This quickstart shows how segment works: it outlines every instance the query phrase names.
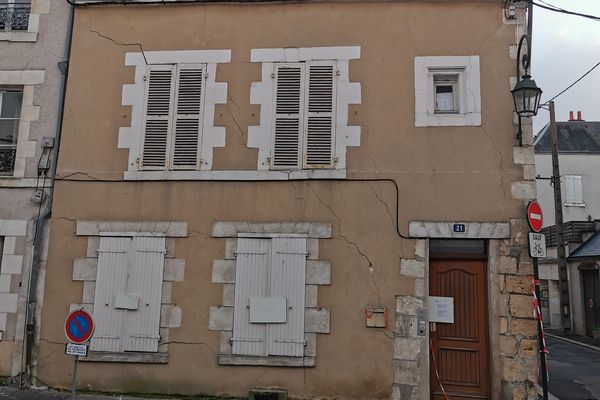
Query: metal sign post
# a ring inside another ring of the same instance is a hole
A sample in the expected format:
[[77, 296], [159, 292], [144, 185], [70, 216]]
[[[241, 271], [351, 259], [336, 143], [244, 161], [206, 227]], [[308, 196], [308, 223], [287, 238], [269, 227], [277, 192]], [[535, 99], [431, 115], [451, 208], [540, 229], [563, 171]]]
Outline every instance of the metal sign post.
[[546, 257], [545, 235], [538, 233], [542, 229], [543, 219], [542, 210], [537, 201], [531, 201], [527, 208], [527, 219], [530, 227], [535, 233], [529, 233], [529, 254], [533, 261], [534, 275], [534, 295], [538, 326], [538, 340], [540, 353], [541, 380], [543, 392], [543, 399], [548, 400], [548, 374], [546, 362], [546, 356], [547, 350], [545, 344], [540, 300], [541, 296], [540, 291], [538, 257]]
[[65, 354], [75, 356], [72, 379], [71, 399], [75, 400], [76, 396], [76, 382], [78, 362], [80, 356], [87, 356], [87, 343], [93, 335], [94, 329], [94, 323], [90, 314], [83, 310], [75, 310], [68, 315], [65, 322], [65, 334], [67, 338], [71, 343], [67, 343], [65, 347]]

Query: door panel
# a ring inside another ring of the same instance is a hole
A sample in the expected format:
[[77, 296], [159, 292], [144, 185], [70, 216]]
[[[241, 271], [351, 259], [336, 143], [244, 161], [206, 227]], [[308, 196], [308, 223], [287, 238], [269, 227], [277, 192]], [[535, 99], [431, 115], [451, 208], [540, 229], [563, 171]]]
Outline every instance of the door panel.
[[584, 305], [586, 325], [586, 334], [591, 337], [593, 328], [600, 325], [600, 272], [597, 270], [583, 270], [582, 274], [584, 290]]
[[[437, 364], [440, 379], [450, 399], [489, 399], [489, 361], [485, 261], [477, 260], [432, 260], [430, 268], [430, 296], [454, 297], [454, 324], [437, 323], [435, 329], [431, 331], [432, 348]], [[431, 399], [444, 399], [432, 361], [431, 364]]]

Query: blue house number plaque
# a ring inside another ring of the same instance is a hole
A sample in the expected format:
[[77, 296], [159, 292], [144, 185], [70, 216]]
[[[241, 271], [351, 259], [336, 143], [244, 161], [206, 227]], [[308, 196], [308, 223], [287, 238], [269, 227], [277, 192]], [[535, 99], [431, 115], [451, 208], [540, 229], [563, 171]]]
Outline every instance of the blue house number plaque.
[[458, 233], [465, 233], [466, 231], [466, 225], [464, 224], [453, 224], [453, 232]]

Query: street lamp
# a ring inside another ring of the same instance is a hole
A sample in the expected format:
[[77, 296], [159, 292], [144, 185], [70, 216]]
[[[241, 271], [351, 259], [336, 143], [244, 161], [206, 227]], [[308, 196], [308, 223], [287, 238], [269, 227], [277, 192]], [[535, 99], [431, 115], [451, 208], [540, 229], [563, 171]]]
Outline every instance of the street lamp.
[[529, 74], [525, 74], [517, 83], [512, 91], [515, 108], [516, 113], [521, 117], [531, 117], [536, 115], [539, 108], [542, 91], [536, 84]]
[[[517, 138], [520, 146], [523, 146], [522, 133], [522, 126], [521, 117], [530, 117], [536, 115], [539, 108], [542, 90], [538, 88], [534, 81], [529, 74], [530, 58], [530, 38], [528, 34], [524, 34], [519, 41], [516, 62], [516, 70], [517, 82], [512, 91], [513, 99], [515, 107], [515, 111], [518, 116], [518, 129]], [[526, 50], [522, 54], [523, 45], [526, 41]], [[521, 70], [525, 73], [521, 76]]]
[[[530, 117], [536, 115], [539, 107], [542, 91], [528, 73], [530, 62], [529, 52], [530, 50], [530, 41], [528, 35], [523, 35], [519, 41], [517, 57], [517, 82], [512, 92], [516, 113], [521, 117]], [[521, 54], [524, 41], [527, 44], [525, 53]], [[521, 66], [524, 71], [524, 75], [520, 78]]]

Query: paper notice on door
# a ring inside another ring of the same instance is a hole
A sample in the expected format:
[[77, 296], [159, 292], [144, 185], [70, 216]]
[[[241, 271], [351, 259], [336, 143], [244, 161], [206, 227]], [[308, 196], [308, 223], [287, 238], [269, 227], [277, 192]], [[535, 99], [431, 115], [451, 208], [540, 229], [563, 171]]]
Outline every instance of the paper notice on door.
[[454, 303], [452, 297], [440, 297], [431, 296], [428, 298], [429, 322], [450, 323], [454, 323]]

